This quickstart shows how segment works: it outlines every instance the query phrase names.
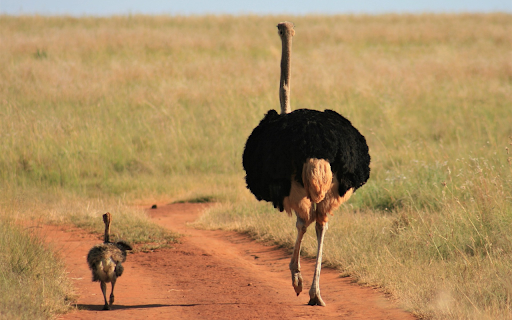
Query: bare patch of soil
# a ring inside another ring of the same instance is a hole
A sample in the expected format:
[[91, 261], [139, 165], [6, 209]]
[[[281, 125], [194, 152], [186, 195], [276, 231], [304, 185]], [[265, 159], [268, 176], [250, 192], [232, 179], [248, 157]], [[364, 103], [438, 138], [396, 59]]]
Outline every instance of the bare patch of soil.
[[78, 310], [59, 317], [60, 319], [259, 319], [415, 319], [412, 315], [399, 309], [378, 290], [357, 286], [348, 278], [340, 278], [338, 271], [322, 268], [321, 284], [322, 296], [328, 307], [312, 307], [307, 305], [309, 298], [308, 291], [314, 268], [314, 261], [304, 259], [301, 264], [305, 284], [303, 293], [297, 297], [292, 287], [288, 265], [290, 256], [281, 249], [262, 245], [234, 232], [198, 230], [187, 226], [188, 222], [194, 221], [209, 204], [184, 204], [159, 205], [157, 209], [147, 209], [154, 222], [185, 235], [170, 249], [160, 249], [154, 252], [130, 254], [124, 266], [126, 271], [116, 284], [114, 307], [109, 311], [102, 311], [103, 300], [99, 284], [91, 282], [91, 275], [86, 262], [86, 255], [90, 248], [102, 240], [77, 228], [67, 227], [44, 226], [41, 233], [63, 257], [78, 295]]

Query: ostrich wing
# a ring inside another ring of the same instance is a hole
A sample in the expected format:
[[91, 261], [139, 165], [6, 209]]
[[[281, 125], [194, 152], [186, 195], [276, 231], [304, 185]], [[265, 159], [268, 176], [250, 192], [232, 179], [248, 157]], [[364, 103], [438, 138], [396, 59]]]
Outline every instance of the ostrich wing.
[[282, 202], [285, 196], [289, 194], [291, 186], [291, 176], [293, 172], [291, 157], [289, 157], [289, 146], [286, 140], [281, 136], [286, 124], [283, 117], [277, 114], [276, 110], [270, 110], [265, 116], [257, 127], [253, 131], [249, 137], [246, 144], [243, 156], [243, 165], [246, 172], [246, 181], [248, 187], [258, 200], [265, 200], [273, 203], [274, 207], [278, 208], [281, 212], [284, 210]]

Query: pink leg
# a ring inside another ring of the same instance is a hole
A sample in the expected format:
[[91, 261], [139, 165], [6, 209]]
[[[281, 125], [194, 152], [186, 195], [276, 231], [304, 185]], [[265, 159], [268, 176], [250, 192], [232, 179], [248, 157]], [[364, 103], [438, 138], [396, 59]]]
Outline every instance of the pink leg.
[[291, 260], [289, 266], [291, 272], [292, 280], [292, 284], [297, 295], [297, 296], [301, 293], [302, 289], [302, 281], [303, 281], [300, 270], [300, 258], [301, 244], [302, 240], [307, 228], [305, 221], [301, 218], [297, 216], [297, 220], [296, 224], [297, 230], [297, 237], [294, 249]]
[[321, 297], [320, 292], [320, 286], [319, 284], [322, 260], [323, 242], [326, 230], [329, 228], [327, 222], [321, 222], [321, 223], [317, 220], [315, 228], [317, 237], [318, 246], [316, 263], [314, 276], [310, 291], [309, 290], [310, 298], [309, 305], [314, 305], [325, 306], [325, 303]]

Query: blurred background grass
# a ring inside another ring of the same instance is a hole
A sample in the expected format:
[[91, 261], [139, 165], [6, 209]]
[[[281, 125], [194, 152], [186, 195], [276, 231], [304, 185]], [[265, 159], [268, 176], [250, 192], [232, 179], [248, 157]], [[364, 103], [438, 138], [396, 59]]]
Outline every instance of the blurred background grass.
[[[214, 199], [220, 203], [198, 222], [204, 227], [236, 229], [288, 247], [295, 239], [294, 221], [263, 203], [257, 203], [245, 188], [241, 157], [246, 139], [268, 109], [278, 109], [280, 43], [274, 26], [281, 20], [293, 20], [296, 31], [292, 50], [291, 108], [334, 109], [346, 117], [366, 136], [372, 158], [370, 179], [332, 219], [326, 241], [326, 263], [364, 284], [378, 285], [398, 299], [402, 307], [426, 318], [486, 319], [510, 318], [512, 285], [510, 268], [512, 200], [512, 16], [507, 14], [391, 15], [352, 15], [330, 16], [200, 16], [196, 17], [134, 16], [102, 18], [40, 17], [0, 17], [0, 39], [4, 49], [0, 53], [0, 216], [23, 219], [35, 216], [59, 223], [71, 222], [101, 231], [100, 215], [106, 211], [148, 219], [132, 205], [200, 198]], [[139, 239], [134, 224], [120, 227], [123, 235]], [[307, 237], [304, 252], [314, 255], [314, 240]]]

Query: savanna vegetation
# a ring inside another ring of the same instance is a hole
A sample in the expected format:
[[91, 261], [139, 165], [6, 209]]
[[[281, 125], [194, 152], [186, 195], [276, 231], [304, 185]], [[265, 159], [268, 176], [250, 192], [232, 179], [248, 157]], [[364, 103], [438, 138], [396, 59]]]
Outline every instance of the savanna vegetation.
[[[378, 286], [396, 298], [400, 306], [421, 317], [437, 319], [512, 319], [512, 24], [510, 14], [424, 15], [332, 16], [206, 16], [196, 17], [132, 16], [103, 18], [87, 17], [0, 17], [0, 282], [0, 317], [19, 318], [49, 317], [64, 310], [72, 294], [58, 259], [15, 221], [34, 218], [42, 223], [70, 223], [101, 232], [100, 214], [109, 211], [122, 217], [116, 219], [117, 235], [137, 243], [171, 241], [168, 234], [151, 224], [136, 204], [195, 199], [214, 199], [219, 203], [199, 220], [198, 226], [246, 231], [256, 238], [290, 247], [295, 239], [294, 221], [265, 203], [259, 203], [245, 188], [241, 158], [245, 140], [268, 109], [278, 109], [280, 43], [275, 26], [280, 20], [294, 21], [296, 34], [293, 40], [291, 106], [297, 108], [332, 109], [344, 115], [366, 136], [372, 158], [370, 181], [333, 215], [326, 238], [324, 262], [360, 283]], [[310, 229], [303, 251], [314, 255], [315, 243]], [[51, 286], [52, 294], [40, 295], [29, 290], [39, 290]], [[27, 276], [45, 279], [40, 286]], [[36, 294], [44, 300], [27, 302]], [[28, 280], [33, 286], [21, 285]]]

